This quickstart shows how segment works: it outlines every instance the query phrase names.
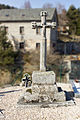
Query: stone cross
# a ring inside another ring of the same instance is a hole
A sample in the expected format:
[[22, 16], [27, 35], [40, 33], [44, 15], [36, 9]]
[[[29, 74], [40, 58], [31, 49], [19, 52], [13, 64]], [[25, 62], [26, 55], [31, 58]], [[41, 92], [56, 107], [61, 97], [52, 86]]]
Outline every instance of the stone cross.
[[46, 24], [47, 11], [41, 11], [40, 15], [41, 17], [41, 23], [39, 26], [36, 22], [32, 22], [32, 29], [41, 28], [43, 29], [41, 31], [42, 35], [41, 33], [42, 37], [42, 40], [40, 44], [40, 71], [44, 72], [45, 70], [46, 72], [46, 60], [47, 48], [47, 44], [46, 40], [47, 42], [46, 35], [46, 28], [53, 28], [53, 30], [56, 26], [56, 22], [53, 22], [49, 24]]

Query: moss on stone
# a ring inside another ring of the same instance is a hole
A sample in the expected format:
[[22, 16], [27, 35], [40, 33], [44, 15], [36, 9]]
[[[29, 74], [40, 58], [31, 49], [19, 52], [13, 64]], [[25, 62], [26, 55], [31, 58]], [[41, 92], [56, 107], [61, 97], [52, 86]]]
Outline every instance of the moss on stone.
[[27, 89], [26, 92], [28, 92], [32, 94], [32, 89]]

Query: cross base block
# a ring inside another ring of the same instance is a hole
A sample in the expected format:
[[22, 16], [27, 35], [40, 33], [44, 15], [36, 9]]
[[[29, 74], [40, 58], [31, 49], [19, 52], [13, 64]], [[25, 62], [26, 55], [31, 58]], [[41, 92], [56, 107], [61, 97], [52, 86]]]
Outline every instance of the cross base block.
[[32, 75], [32, 85], [31, 90], [27, 90], [32, 92], [30, 93], [31, 92], [26, 92], [24, 95], [23, 100], [24, 98], [25, 103], [47, 103], [45, 102], [49, 103], [52, 103], [56, 101], [57, 102], [62, 102], [66, 101], [65, 94], [62, 90], [62, 92], [58, 92], [58, 90], [55, 80], [55, 73], [52, 71], [46, 72], [34, 71]]

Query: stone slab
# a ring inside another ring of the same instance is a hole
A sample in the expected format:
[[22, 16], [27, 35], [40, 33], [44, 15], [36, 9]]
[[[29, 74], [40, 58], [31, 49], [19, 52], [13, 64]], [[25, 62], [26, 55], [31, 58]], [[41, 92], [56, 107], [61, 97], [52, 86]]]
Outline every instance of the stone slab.
[[36, 94], [30, 94], [28, 91], [26, 94], [25, 92], [24, 98], [27, 103], [29, 103], [33, 101], [33, 102], [36, 101], [34, 102], [39, 102], [39, 98], [37, 97], [40, 95]]
[[32, 82], [33, 86], [35, 84], [39, 85], [37, 84], [41, 85], [39, 84], [45, 84], [43, 85], [49, 84], [54, 85], [55, 83], [55, 73], [53, 71], [49, 71], [45, 72], [34, 71], [32, 75]]
[[17, 107], [26, 108], [26, 107], [29, 108], [37, 108], [35, 107], [40, 108], [47, 108], [47, 107], [51, 108], [52, 106], [52, 108], [65, 106], [68, 107], [68, 106], [72, 106], [76, 105], [75, 102], [76, 101], [71, 101], [73, 100], [69, 101], [62, 102], [58, 102], [54, 103], [56, 102], [50, 103], [35, 103], [37, 104], [31, 103], [33, 104], [27, 103], [22, 102], [24, 101], [19, 101], [17, 105]]
[[57, 88], [56, 84], [52, 85], [33, 85], [32, 87], [32, 91], [33, 95], [34, 93], [38, 94], [36, 93], [41, 94], [53, 94], [57, 92], [58, 92], [58, 88]]

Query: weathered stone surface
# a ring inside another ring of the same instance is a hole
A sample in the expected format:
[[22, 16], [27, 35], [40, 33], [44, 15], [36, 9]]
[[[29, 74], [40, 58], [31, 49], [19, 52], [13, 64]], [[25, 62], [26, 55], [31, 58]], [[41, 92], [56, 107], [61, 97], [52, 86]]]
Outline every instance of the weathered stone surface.
[[62, 102], [66, 101], [66, 99], [65, 92], [63, 90], [62, 92], [58, 92], [55, 94], [54, 95], [54, 100], [57, 102]]
[[39, 93], [34, 94], [36, 93], [32, 94], [28, 92], [26, 92], [23, 97], [24, 101], [27, 103], [34, 103], [32, 102], [37, 103], [43, 103], [41, 102], [47, 103], [45, 102], [49, 103], [53, 103], [54, 101], [57, 102], [65, 102], [66, 101], [65, 94], [64, 92], [58, 92], [54, 94], [50, 94], [52, 93], [49, 94], [45, 93], [47, 94], [37, 94]]
[[47, 94], [51, 94], [50, 93], [54, 94], [54, 93], [58, 92], [58, 90], [56, 84], [54, 85], [36, 85], [32, 86], [32, 93]]
[[52, 103], [54, 100], [53, 94], [39, 94], [39, 101], [40, 103], [45, 102]]
[[39, 102], [39, 95], [37, 94], [32, 94], [28, 92], [26, 92], [23, 98], [24, 98], [27, 103], [34, 102]]
[[46, 84], [44, 85], [49, 84], [54, 85], [55, 81], [55, 73], [53, 71], [49, 71], [45, 72], [34, 71], [32, 75], [32, 82], [33, 86], [35, 84]]
[[48, 71], [50, 72], [33, 72], [32, 79], [32, 94], [40, 94], [38, 95], [39, 99], [39, 102], [53, 102], [54, 100], [54, 94], [58, 92], [57, 85], [55, 83], [55, 75], [53, 71]]
[[40, 90], [39, 85], [35, 84], [37, 85], [33, 85], [32, 87], [32, 91], [33, 95], [35, 93], [40, 93]]
[[42, 94], [34, 94], [26, 93], [23, 97], [25, 102], [28, 103], [34, 103], [32, 102], [37, 103], [47, 102], [52, 103], [54, 99], [53, 99], [52, 95], [50, 98], [50, 95], [44, 94], [40, 95]]
[[23, 97], [23, 98], [26, 104], [27, 103], [34, 103], [32, 102], [37, 103], [53, 103], [54, 101], [59, 102], [64, 102], [66, 100], [65, 95], [65, 93], [63, 92], [58, 92], [58, 90], [57, 86], [55, 82], [55, 75], [53, 71], [48, 71], [50, 72], [33, 72], [32, 79], [32, 84], [31, 91], [33, 92], [30, 92], [30, 88], [27, 89]]
[[[64, 92], [58, 92], [57, 87], [56, 85], [51, 85], [53, 86], [49, 85], [51, 86], [46, 85], [47, 86], [43, 85], [34, 85], [34, 90], [33, 88], [32, 93], [28, 92], [25, 92], [22, 98], [23, 98], [26, 103], [34, 103], [32, 102], [36, 103], [40, 103], [44, 102], [44, 103], [48, 102], [49, 103], [53, 103], [54, 101], [58, 102], [62, 102], [66, 101], [65, 94]], [[49, 89], [51, 88], [49, 87], [53, 87], [54, 89], [52, 89], [53, 88]], [[53, 90], [51, 92], [51, 89]]]

